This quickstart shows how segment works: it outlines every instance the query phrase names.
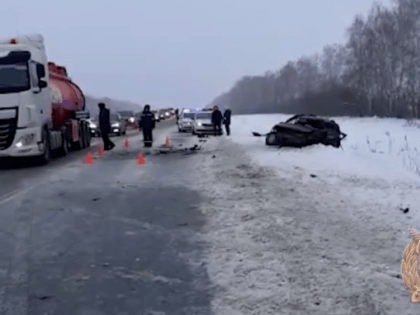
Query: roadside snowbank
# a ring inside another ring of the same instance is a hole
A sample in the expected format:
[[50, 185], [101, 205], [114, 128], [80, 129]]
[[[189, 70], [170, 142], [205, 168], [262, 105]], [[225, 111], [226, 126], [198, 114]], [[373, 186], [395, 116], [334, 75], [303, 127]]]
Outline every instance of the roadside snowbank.
[[[207, 144], [200, 187], [207, 201], [202, 208], [209, 221], [204, 235], [213, 245], [208, 257], [208, 272], [215, 285], [213, 307], [216, 314], [414, 314], [417, 306], [409, 303], [409, 292], [400, 278], [402, 253], [409, 240], [408, 227], [419, 229], [418, 192], [420, 178], [413, 167], [404, 161], [410, 158], [413, 166], [417, 163], [416, 153], [420, 145], [416, 135], [420, 130], [397, 120], [365, 119], [336, 119], [348, 137], [343, 143], [343, 150], [322, 146], [317, 146], [300, 149], [281, 149], [266, 147], [263, 138], [252, 137], [251, 131], [266, 132], [276, 123], [289, 117], [282, 115], [260, 115], [256, 116], [233, 116], [232, 138], [211, 138]], [[410, 146], [405, 152], [399, 153], [404, 147], [405, 135]], [[398, 207], [409, 207], [409, 212], [405, 214]]]
[[372, 200], [376, 200], [376, 205], [370, 212], [376, 211], [378, 215], [382, 215], [385, 210], [392, 223], [395, 219], [404, 220], [399, 226], [407, 228], [406, 218], [401, 216], [400, 208], [410, 208], [409, 217], [414, 217], [415, 222], [420, 222], [420, 213], [416, 207], [420, 202], [418, 191], [420, 187], [420, 129], [414, 126], [408, 126], [406, 121], [397, 119], [363, 118], [336, 118], [335, 120], [340, 126], [341, 130], [349, 136], [342, 142], [342, 149], [337, 149], [320, 145], [300, 149], [288, 148], [280, 149], [266, 146], [263, 139], [252, 136], [251, 131], [263, 131], [261, 126], [266, 126], [266, 132], [277, 122], [286, 120], [290, 116], [282, 115], [249, 115], [245, 116], [235, 116], [233, 130], [232, 140], [242, 145], [255, 163], [268, 166], [273, 166], [284, 176], [294, 176], [296, 169], [312, 173], [331, 185], [341, 187], [341, 194], [357, 197], [361, 203]]
[[257, 153], [251, 157], [259, 160], [264, 164], [268, 163], [285, 169], [294, 166], [316, 171], [327, 171], [329, 175], [335, 173], [344, 174], [354, 174], [368, 177], [373, 176], [393, 180], [410, 178], [419, 182], [420, 171], [420, 129], [414, 126], [409, 127], [404, 120], [394, 119], [366, 118], [337, 118], [333, 119], [340, 125], [341, 130], [349, 136], [342, 142], [343, 149], [337, 149], [320, 145], [300, 149], [284, 148], [280, 151], [276, 148], [265, 147], [264, 138], [257, 138], [252, 136], [251, 132], [256, 131], [264, 133], [269, 131], [273, 125], [290, 117], [286, 115], [245, 115], [243, 116], [235, 116], [232, 120], [232, 139]]

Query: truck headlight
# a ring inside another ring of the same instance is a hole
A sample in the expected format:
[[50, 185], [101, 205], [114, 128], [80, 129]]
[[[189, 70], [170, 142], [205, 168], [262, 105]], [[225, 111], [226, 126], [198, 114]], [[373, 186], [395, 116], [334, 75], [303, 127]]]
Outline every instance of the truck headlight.
[[111, 127], [115, 127], [117, 128], [121, 125], [119, 123], [115, 123], [111, 125], [113, 126]]
[[97, 125], [93, 123], [91, 123], [90, 126], [90, 128], [95, 129], [93, 128], [97, 128]]
[[29, 145], [34, 141], [35, 135], [36, 134], [29, 134], [20, 138], [18, 142], [16, 143], [16, 147], [20, 147]]

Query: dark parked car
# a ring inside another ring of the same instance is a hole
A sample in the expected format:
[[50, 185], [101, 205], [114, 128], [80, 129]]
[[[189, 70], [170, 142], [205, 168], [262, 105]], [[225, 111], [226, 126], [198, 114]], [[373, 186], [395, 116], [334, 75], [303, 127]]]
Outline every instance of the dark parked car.
[[[274, 126], [270, 132], [266, 134], [266, 145], [272, 146], [273, 145], [278, 146], [301, 147], [318, 144], [330, 145], [339, 149], [342, 140], [347, 136], [341, 132], [339, 126], [335, 121], [312, 115], [299, 114], [292, 117], [285, 121]], [[254, 136], [264, 136], [258, 133], [253, 132]]]

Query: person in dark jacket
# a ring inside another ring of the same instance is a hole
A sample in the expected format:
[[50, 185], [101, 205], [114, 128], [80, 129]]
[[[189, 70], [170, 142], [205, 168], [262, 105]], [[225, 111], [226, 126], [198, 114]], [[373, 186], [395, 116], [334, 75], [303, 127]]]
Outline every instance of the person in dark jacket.
[[226, 132], [228, 136], [230, 135], [230, 131], [231, 117], [231, 111], [227, 106], [225, 109], [224, 116], [224, 121]]
[[109, 138], [109, 134], [111, 130], [110, 117], [110, 113], [109, 109], [106, 109], [104, 103], [99, 103], [98, 106], [100, 110], [99, 117], [99, 123], [103, 141], [104, 145], [104, 150], [109, 150], [114, 149], [115, 145]]
[[178, 124], [179, 118], [179, 109], [177, 109], [179, 108], [175, 109], [176, 120]]
[[150, 144], [153, 142], [153, 138], [152, 131], [155, 127], [155, 118], [154, 114], [150, 111], [150, 105], [145, 105], [144, 109], [141, 116], [139, 124], [139, 128], [142, 129], [143, 133], [143, 139], [145, 143], [146, 144]]
[[223, 116], [221, 112], [219, 111], [218, 106], [215, 106], [212, 115], [212, 123], [214, 127], [214, 130], [215, 134], [222, 134], [221, 123], [222, 125]]

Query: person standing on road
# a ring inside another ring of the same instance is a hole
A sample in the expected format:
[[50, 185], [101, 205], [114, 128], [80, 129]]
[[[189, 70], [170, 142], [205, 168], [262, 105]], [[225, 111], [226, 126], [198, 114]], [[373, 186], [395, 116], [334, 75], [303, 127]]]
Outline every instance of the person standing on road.
[[150, 110], [150, 105], [145, 105], [144, 109], [141, 116], [139, 124], [139, 128], [142, 129], [143, 133], [143, 141], [146, 143], [144, 144], [153, 142], [153, 138], [152, 131], [155, 127], [155, 119], [154, 115]]
[[179, 109], [177, 109], [179, 108], [175, 109], [176, 121], [178, 124], [179, 118]]
[[114, 149], [115, 145], [109, 138], [109, 134], [111, 130], [110, 119], [110, 113], [109, 109], [106, 109], [104, 103], [99, 103], [98, 106], [100, 110], [99, 117], [99, 123], [103, 141], [104, 145], [104, 150], [109, 150]]
[[225, 107], [225, 111], [223, 117], [224, 115], [224, 121], [226, 132], [228, 136], [230, 135], [230, 131], [231, 117], [231, 110], [227, 107]]
[[214, 130], [215, 134], [221, 135], [222, 133], [221, 124], [223, 119], [223, 115], [222, 114], [218, 108], [218, 106], [215, 106], [212, 115], [212, 123], [214, 127]]

